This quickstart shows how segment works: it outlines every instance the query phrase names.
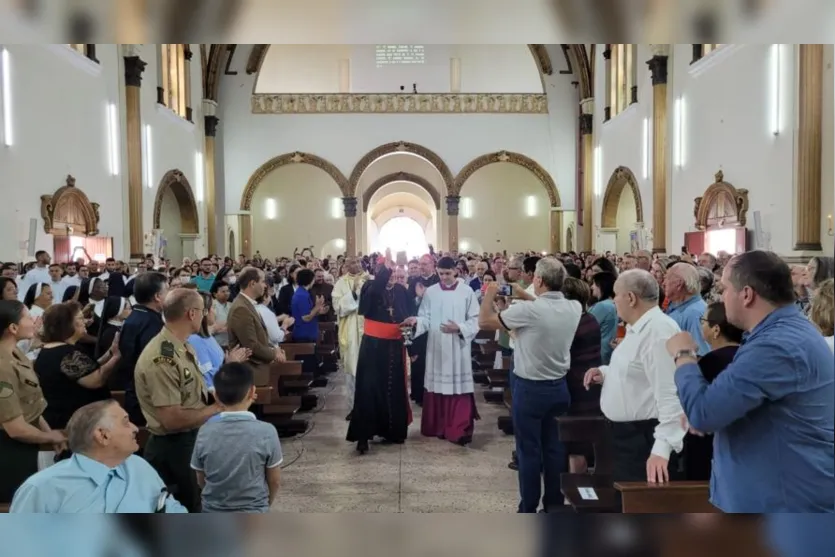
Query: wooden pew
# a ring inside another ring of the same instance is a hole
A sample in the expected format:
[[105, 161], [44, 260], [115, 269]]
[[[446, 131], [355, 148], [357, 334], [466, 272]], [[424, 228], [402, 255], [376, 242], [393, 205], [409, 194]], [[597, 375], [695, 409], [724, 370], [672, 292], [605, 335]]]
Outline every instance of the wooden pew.
[[626, 514], [679, 513], [719, 513], [718, 509], [709, 502], [709, 484], [705, 482], [698, 482], [678, 481], [663, 485], [640, 482], [615, 482], [614, 487], [622, 496], [622, 512]]
[[560, 439], [564, 442], [581, 442], [590, 443], [594, 446], [595, 468], [586, 474], [565, 473], [561, 475], [561, 491], [576, 512], [583, 513], [618, 512], [634, 514], [641, 513], [713, 513], [718, 511], [708, 502], [709, 488], [708, 483], [682, 481], [656, 485], [645, 482], [613, 482], [614, 458], [609, 427], [603, 416], [563, 416], [558, 419]]
[[488, 385], [490, 389], [483, 394], [486, 402], [498, 404], [504, 404], [504, 389], [509, 386], [509, 376], [512, 359], [511, 357], [502, 357], [500, 368], [495, 368], [488, 370]]
[[321, 369], [326, 372], [333, 372], [338, 369], [339, 355], [339, 345], [337, 331], [337, 326], [335, 322], [324, 322], [320, 324], [320, 335], [319, 342], [316, 348], [316, 354], [319, 359]]

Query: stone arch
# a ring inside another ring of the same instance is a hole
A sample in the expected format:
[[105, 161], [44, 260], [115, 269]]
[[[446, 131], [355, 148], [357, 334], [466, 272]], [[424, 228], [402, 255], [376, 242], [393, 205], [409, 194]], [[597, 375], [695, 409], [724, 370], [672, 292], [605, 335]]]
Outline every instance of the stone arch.
[[363, 174], [373, 162], [389, 154], [398, 153], [411, 153], [424, 159], [437, 169], [443, 180], [447, 191], [451, 191], [454, 179], [451, 170], [439, 155], [433, 151], [420, 145], [403, 141], [384, 144], [368, 152], [354, 167], [349, 180], [349, 188], [346, 193], [346, 197], [355, 197], [359, 182]]
[[637, 181], [632, 171], [628, 167], [620, 166], [613, 172], [610, 178], [605, 191], [602, 205], [601, 228], [617, 228], [617, 213], [620, 200], [625, 188], [629, 187], [634, 198], [637, 218], [637, 222], [644, 222], [642, 199]]
[[538, 163], [529, 157], [519, 153], [500, 151], [477, 157], [469, 163], [459, 172], [454, 181], [453, 187], [450, 191], [449, 196], [460, 196], [463, 185], [476, 171], [490, 164], [505, 162], [522, 166], [534, 174], [544, 187], [549, 198], [550, 206], [555, 208], [562, 206], [555, 182], [548, 172]]
[[412, 173], [404, 172], [397, 172], [386, 175], [380, 178], [373, 183], [363, 192], [362, 201], [362, 211], [366, 213], [373, 195], [383, 187], [391, 183], [398, 182], [407, 182], [415, 185], [425, 190], [431, 197], [437, 210], [441, 210], [441, 195], [437, 190], [429, 181], [422, 177]]
[[168, 189], [173, 193], [178, 205], [181, 217], [181, 233], [186, 234], [199, 234], [199, 215], [192, 188], [182, 171], [175, 169], [167, 172], [160, 181], [155, 198], [153, 217], [153, 229], [160, 229], [160, 221], [163, 197]]
[[259, 167], [251, 176], [242, 194], [240, 209], [244, 211], [250, 211], [253, 196], [261, 182], [269, 173], [283, 166], [300, 163], [312, 165], [324, 171], [333, 178], [344, 197], [351, 197], [348, 193], [350, 189], [348, 181], [340, 170], [331, 162], [316, 155], [296, 151], [292, 153], [283, 154], [271, 159]]

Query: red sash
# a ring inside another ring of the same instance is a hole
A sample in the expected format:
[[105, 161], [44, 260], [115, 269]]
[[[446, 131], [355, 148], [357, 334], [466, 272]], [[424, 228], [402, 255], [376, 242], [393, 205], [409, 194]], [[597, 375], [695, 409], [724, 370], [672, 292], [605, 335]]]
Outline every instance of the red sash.
[[[403, 336], [399, 324], [378, 322], [370, 319], [364, 319], [364, 334], [370, 337], [386, 340], [403, 340]], [[407, 424], [410, 425], [413, 421], [411, 406], [408, 402], [409, 401], [408, 384], [408, 368], [407, 363], [408, 355], [405, 343], [402, 348], [403, 352], [404, 376], [404, 383], [406, 392], [407, 410]]]

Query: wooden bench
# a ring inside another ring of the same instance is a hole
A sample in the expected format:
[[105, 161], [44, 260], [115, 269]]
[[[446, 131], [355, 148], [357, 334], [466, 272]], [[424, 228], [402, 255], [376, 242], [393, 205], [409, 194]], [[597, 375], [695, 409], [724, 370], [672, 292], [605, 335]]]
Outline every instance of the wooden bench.
[[561, 491], [577, 513], [621, 512], [633, 514], [644, 513], [713, 513], [718, 511], [709, 503], [709, 485], [703, 482], [676, 481], [663, 484], [650, 484], [646, 482], [614, 482], [614, 457], [609, 426], [603, 416], [563, 416], [558, 419], [560, 439], [564, 442], [578, 442], [591, 443], [594, 449], [594, 468], [584, 474], [565, 473], [561, 475]]
[[644, 482], [615, 482], [614, 487], [621, 494], [622, 502], [622, 512], [626, 514], [679, 513], [719, 513], [718, 509], [709, 502], [709, 484], [705, 482], [678, 481], [667, 484], [651, 484]]

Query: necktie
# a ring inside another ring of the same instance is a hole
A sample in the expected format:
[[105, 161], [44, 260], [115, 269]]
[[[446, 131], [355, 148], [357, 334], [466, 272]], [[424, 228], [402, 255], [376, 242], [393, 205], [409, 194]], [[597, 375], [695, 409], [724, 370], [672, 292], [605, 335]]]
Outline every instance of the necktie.
[[105, 513], [115, 513], [122, 499], [122, 489], [120, 489], [120, 480], [116, 474], [116, 470], [110, 470], [104, 484], [105, 504]]

